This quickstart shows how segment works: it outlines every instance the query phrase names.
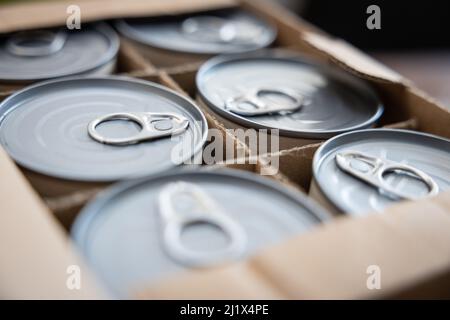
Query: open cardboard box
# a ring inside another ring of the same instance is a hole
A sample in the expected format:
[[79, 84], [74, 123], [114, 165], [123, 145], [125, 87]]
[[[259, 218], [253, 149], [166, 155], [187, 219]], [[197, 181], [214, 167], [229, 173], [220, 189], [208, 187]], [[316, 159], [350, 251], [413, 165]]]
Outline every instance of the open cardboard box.
[[[249, 259], [219, 268], [204, 271], [191, 271], [148, 285], [148, 290], [136, 294], [136, 298], [230, 298], [234, 299], [373, 298], [450, 298], [450, 193], [423, 201], [399, 203], [382, 213], [359, 218], [351, 218], [343, 215], [309, 233], [263, 250]], [[63, 226], [68, 227], [79, 210], [100, 189], [84, 190], [58, 197], [40, 197], [22, 172], [4, 152], [0, 149], [0, 231], [1, 237], [0, 298], [109, 298], [108, 294], [84, 266], [81, 290], [67, 290], [67, 266], [84, 264], [73, 247]], [[239, 5], [268, 19], [278, 26], [279, 35], [274, 46], [294, 50], [340, 67], [370, 82], [376, 89], [386, 107], [380, 126], [412, 129], [450, 138], [450, 112], [415, 87], [406, 79], [373, 60], [345, 42], [332, 38], [273, 3], [247, 0], [159, 1], [77, 0], [82, 12], [82, 22], [121, 17], [149, 16], [184, 13]], [[117, 72], [160, 83], [195, 99], [194, 77], [200, 63], [161, 68], [154, 62], [146, 60], [131, 43], [122, 40]], [[66, 9], [73, 1], [37, 2], [0, 7], [0, 32], [63, 25], [67, 17]], [[320, 142], [267, 155], [252, 165], [228, 165], [226, 161], [219, 165], [260, 173], [267, 166], [263, 158], [279, 157], [281, 171], [272, 177], [306, 194], [310, 188], [312, 158]], [[210, 127], [220, 129], [226, 139], [231, 139], [238, 154], [253, 157], [246, 145], [226, 132], [226, 125], [204, 109]], [[378, 265], [382, 270], [381, 290], [369, 290], [366, 285], [369, 265]], [[12, 92], [0, 92], [0, 100], [6, 97]]]

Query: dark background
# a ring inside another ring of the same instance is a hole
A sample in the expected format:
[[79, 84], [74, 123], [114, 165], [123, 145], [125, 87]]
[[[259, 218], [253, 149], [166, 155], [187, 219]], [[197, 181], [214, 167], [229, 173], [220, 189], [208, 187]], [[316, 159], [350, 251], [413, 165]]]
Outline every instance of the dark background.
[[[420, 88], [450, 108], [450, 0], [407, 1], [403, 0], [342, 0], [274, 0], [286, 5], [306, 20], [317, 26], [333, 36], [344, 39], [389, 67], [411, 80]], [[374, 4], [379, 6], [381, 10], [381, 30], [369, 30], [366, 26], [367, 18], [371, 15], [366, 13], [367, 7]]]
[[[365, 50], [406, 49], [417, 49], [421, 50], [443, 48], [450, 48], [450, 0], [407, 1], [403, 0], [377, 0], [373, 1], [361, 0], [346, 0], [342, 1], [322, 0], [309, 0], [303, 6], [301, 15], [306, 19], [331, 34], [347, 40], [358, 47]], [[373, 4], [378, 5], [381, 10], [381, 30], [369, 30], [366, 26], [366, 21], [369, 16], [366, 12], [367, 7]]]

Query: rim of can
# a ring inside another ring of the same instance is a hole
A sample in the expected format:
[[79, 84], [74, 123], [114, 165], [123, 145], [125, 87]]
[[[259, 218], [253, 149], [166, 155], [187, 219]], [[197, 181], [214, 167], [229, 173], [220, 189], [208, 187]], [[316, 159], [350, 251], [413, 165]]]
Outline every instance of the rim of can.
[[[11, 102], [19, 96], [27, 93], [27, 91], [55, 83], [70, 81], [81, 81], [85, 79], [94, 80], [114, 80], [131, 82], [152, 87], [169, 93], [184, 101], [197, 112], [201, 119], [203, 127], [201, 139], [201, 144], [196, 145], [192, 153], [187, 155], [181, 159], [182, 163], [192, 158], [202, 151], [202, 149], [207, 140], [208, 134], [208, 124], [205, 115], [193, 100], [163, 85], [149, 81], [125, 76], [111, 75], [107, 76], [77, 76], [54, 79], [41, 82], [28, 86], [16, 92], [4, 100], [0, 102], [0, 128], [3, 121], [9, 113], [20, 107], [20, 104]], [[84, 182], [112, 182], [119, 181], [116, 179], [95, 179], [95, 181], [87, 178], [82, 178], [69, 174], [54, 174], [45, 169], [44, 170], [26, 165], [19, 159], [13, 158], [15, 162], [27, 169], [50, 177], [66, 180]], [[2, 110], [9, 103], [14, 104], [10, 107], [2, 114]], [[177, 167], [177, 165], [173, 164], [166, 167], [166, 170], [172, 168]], [[123, 178], [123, 180], [135, 179], [134, 175], [129, 177]]]
[[156, 179], [178, 176], [189, 175], [210, 175], [231, 177], [238, 179], [244, 179], [261, 185], [288, 197], [306, 209], [311, 215], [317, 219], [318, 223], [326, 223], [333, 218], [329, 213], [313, 200], [294, 188], [277, 181], [265, 178], [255, 173], [240, 170], [225, 168], [218, 168], [214, 171], [208, 168], [196, 169], [179, 168], [155, 174], [142, 178], [117, 183], [101, 192], [84, 207], [78, 215], [70, 231], [71, 236], [84, 252], [88, 243], [88, 236], [93, 222], [101, 212], [102, 208], [108, 204], [111, 200], [133, 188], [150, 182]]
[[[133, 40], [141, 44], [159, 49], [164, 50], [172, 51], [178, 53], [192, 54], [203, 55], [213, 55], [222, 54], [225, 52], [221, 50], [202, 49], [204, 50], [184, 50], [181, 48], [170, 44], [163, 46], [150, 42], [125, 21], [127, 19], [118, 19], [113, 22], [115, 27], [122, 35], [128, 38]], [[235, 50], [230, 51], [231, 54], [233, 52], [238, 53], [249, 52], [267, 47], [271, 45], [275, 41], [278, 34], [278, 30], [276, 25], [265, 19], [261, 19], [259, 16], [252, 14], [244, 10], [240, 11], [250, 15], [251, 15], [256, 19], [264, 24], [265, 28], [270, 36], [269, 35], [268, 40], [261, 45], [254, 48], [249, 49]], [[219, 9], [219, 11], [223, 11], [225, 9]]]
[[[256, 52], [240, 54], [226, 54], [214, 57], [210, 59], [201, 66], [196, 75], [195, 81], [197, 93], [203, 102], [215, 112], [229, 120], [246, 127], [260, 129], [278, 129], [281, 136], [312, 139], [327, 139], [343, 133], [369, 128], [379, 120], [384, 111], [384, 107], [377, 93], [362, 79], [360, 79], [351, 74], [331, 65], [325, 65], [301, 54], [293, 51], [282, 49], [267, 49]], [[245, 117], [226, 111], [222, 108], [218, 107], [206, 97], [199, 88], [205, 73], [217, 66], [223, 63], [244, 60], [248, 59], [259, 59], [282, 60], [311, 66], [315, 68], [319, 73], [329, 77], [330, 75], [334, 77], [339, 76], [356, 81], [365, 89], [364, 95], [371, 95], [374, 100], [377, 101], [376, 111], [371, 118], [360, 124], [347, 128], [339, 130], [332, 130], [310, 131], [306, 130], [298, 131], [282, 129], [275, 127], [262, 125]]]
[[332, 138], [325, 142], [318, 148], [313, 157], [312, 170], [313, 178], [316, 183], [316, 185], [320, 192], [327, 200], [330, 203], [341, 212], [345, 213], [345, 209], [339, 203], [335, 203], [331, 201], [328, 195], [324, 190], [322, 186], [322, 181], [318, 177], [318, 172], [323, 160], [327, 157], [327, 155], [337, 147], [343, 145], [338, 142], [342, 139], [351, 135], [356, 135], [376, 133], [381, 133], [390, 134], [388, 133], [400, 134], [410, 136], [414, 136], [433, 141], [437, 144], [440, 143], [446, 143], [450, 144], [450, 140], [436, 135], [410, 130], [400, 129], [381, 128], [377, 129], [369, 129], [350, 132], [345, 133]]
[[[28, 83], [38, 81], [44, 81], [69, 77], [80, 75], [91, 72], [101, 68], [117, 58], [120, 46], [120, 40], [118, 35], [111, 26], [104, 22], [97, 22], [90, 25], [86, 28], [90, 28], [104, 35], [107, 40], [109, 41], [110, 45], [107, 52], [102, 57], [100, 61], [97, 66], [82, 69], [74, 73], [70, 72], [63, 73], [54, 78], [42, 77], [32, 77], [28, 79], [4, 79], [0, 78], [0, 82], [5, 82], [15, 84]], [[69, 31], [72, 32], [81, 32], [79, 31]]]

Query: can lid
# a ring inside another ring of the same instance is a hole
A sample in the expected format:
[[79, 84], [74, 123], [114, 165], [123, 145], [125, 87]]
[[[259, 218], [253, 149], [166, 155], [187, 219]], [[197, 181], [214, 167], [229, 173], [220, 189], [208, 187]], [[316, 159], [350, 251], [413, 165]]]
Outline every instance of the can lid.
[[339, 210], [354, 215], [363, 215], [369, 212], [381, 212], [388, 206], [401, 200], [416, 199], [434, 195], [441, 191], [450, 190], [450, 141], [436, 136], [412, 131], [388, 129], [372, 129], [343, 134], [326, 142], [319, 148], [314, 157], [313, 166], [314, 178], [320, 190], [331, 203]]
[[383, 108], [375, 92], [363, 81], [334, 67], [319, 64], [300, 56], [293, 52], [277, 50], [268, 50], [258, 53], [220, 56], [211, 59], [200, 68], [196, 80], [198, 93], [204, 102], [216, 112], [233, 122], [252, 128], [279, 129], [281, 135], [287, 136], [318, 139], [327, 138], [345, 132], [370, 127], [380, 118]]
[[42, 30], [26, 31], [5, 35], [0, 38], [0, 81], [16, 82], [41, 80], [86, 73], [101, 67], [116, 58], [119, 47], [119, 38], [112, 28], [102, 22], [79, 30], [70, 31], [63, 28]]
[[194, 15], [182, 15], [173, 17], [117, 20], [116, 27], [120, 33], [129, 38], [148, 46], [179, 52], [197, 54], [216, 54], [257, 50], [268, 46], [275, 40], [277, 31], [274, 26], [250, 13], [245, 11], [232, 9], [228, 10], [213, 11]]
[[[92, 78], [76, 77], [50, 81], [31, 86], [11, 96], [0, 104], [0, 143], [15, 161], [26, 168], [49, 176], [77, 181], [108, 182], [157, 172], [174, 166], [181, 162], [191, 158], [200, 151], [206, 139], [208, 129], [206, 120], [200, 110], [191, 101], [164, 87], [150, 82], [124, 77], [109, 76]], [[95, 124], [96, 137], [91, 134], [92, 124]], [[118, 114], [123, 115], [114, 119], [104, 119]], [[130, 113], [141, 120], [127, 117]], [[117, 139], [129, 140], [118, 144]], [[102, 141], [102, 137], [113, 141]]]
[[[326, 214], [302, 194], [284, 186], [280, 183], [251, 173], [241, 171], [221, 169], [222, 170], [178, 170], [157, 175], [137, 181], [127, 182], [114, 187], [102, 194], [84, 209], [77, 219], [72, 229], [72, 235], [93, 269], [118, 296], [125, 297], [144, 289], [148, 285], [164, 277], [193, 267], [198, 268], [210, 266], [215, 262], [208, 260], [206, 265], [191, 263], [193, 259], [201, 257], [203, 263], [208, 255], [217, 258], [216, 252], [223, 252], [224, 248], [236, 251], [227, 258], [234, 260], [242, 258], [266, 246], [279, 242], [308, 230], [327, 218]], [[174, 235], [178, 235], [178, 242], [183, 246], [173, 247]], [[191, 259], [187, 259], [186, 254], [179, 254], [179, 250], [186, 250]], [[172, 212], [166, 203], [173, 200]], [[201, 193], [197, 199], [191, 195]]]

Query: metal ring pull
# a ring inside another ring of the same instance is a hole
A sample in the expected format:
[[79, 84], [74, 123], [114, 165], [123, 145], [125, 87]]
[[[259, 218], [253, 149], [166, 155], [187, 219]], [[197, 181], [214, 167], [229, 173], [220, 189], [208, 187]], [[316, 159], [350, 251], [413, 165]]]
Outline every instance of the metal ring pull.
[[[345, 172], [379, 189], [382, 194], [394, 199], [402, 199], [415, 200], [419, 198], [438, 195], [439, 191], [439, 188], [435, 181], [428, 175], [422, 171], [411, 166], [396, 162], [371, 156], [357, 152], [347, 151], [349, 152], [342, 152], [337, 154], [335, 159], [338, 167]], [[383, 177], [388, 173], [397, 171], [404, 172], [415, 177], [424, 183], [428, 189], [428, 193], [423, 196], [412, 196], [396, 189], [389, 185]], [[352, 165], [352, 160], [356, 160], [364, 163], [369, 167], [362, 170], [354, 168]]]
[[[88, 126], [88, 132], [90, 137], [98, 142], [113, 145], [125, 145], [134, 144], [145, 141], [181, 134], [189, 127], [189, 120], [181, 115], [170, 113], [131, 112], [129, 113], [115, 113], [102, 116], [90, 122]], [[122, 138], [110, 138], [100, 135], [97, 130], [97, 126], [105, 122], [115, 120], [127, 120], [135, 122], [141, 127], [141, 131], [137, 134], [133, 136]]]
[[184, 35], [197, 41], [210, 42], [216, 42], [229, 43], [235, 41], [237, 38], [237, 30], [236, 26], [233, 22], [223, 18], [212, 16], [200, 16], [188, 18], [181, 23], [181, 30]]
[[[242, 226], [225, 213], [221, 209], [214, 200], [210, 197], [199, 187], [194, 184], [182, 182], [176, 182], [170, 184], [162, 190], [159, 196], [159, 209], [162, 219], [164, 227], [163, 232], [163, 243], [168, 254], [174, 259], [183, 264], [193, 267], [205, 267], [220, 263], [237, 258], [245, 252], [246, 244], [246, 235]], [[181, 242], [181, 234], [186, 227], [196, 223], [205, 223], [219, 228], [229, 239], [228, 245], [220, 250], [204, 252], [188, 248]], [[182, 211], [175, 209], [175, 203], [179, 204], [182, 198], [180, 196], [188, 197], [190, 203], [195, 205], [191, 208]]]
[[[296, 111], [302, 107], [304, 101], [304, 97], [300, 93], [293, 90], [278, 88], [257, 88], [248, 91], [242, 95], [229, 99], [226, 103], [226, 109], [243, 116], [255, 116], [269, 114], [273, 113], [290, 112]], [[287, 103], [266, 103], [261, 97], [268, 94], [278, 95], [286, 97], [291, 101]]]
[[[20, 32], [8, 38], [6, 45], [7, 50], [11, 53], [18, 56], [37, 57], [51, 55], [61, 50], [65, 45], [67, 38], [67, 33], [63, 30], [55, 32], [54, 31], [38, 30], [36, 31], [30, 31]], [[38, 46], [26, 46], [25, 43], [30, 41], [41, 42], [42, 44]]]

